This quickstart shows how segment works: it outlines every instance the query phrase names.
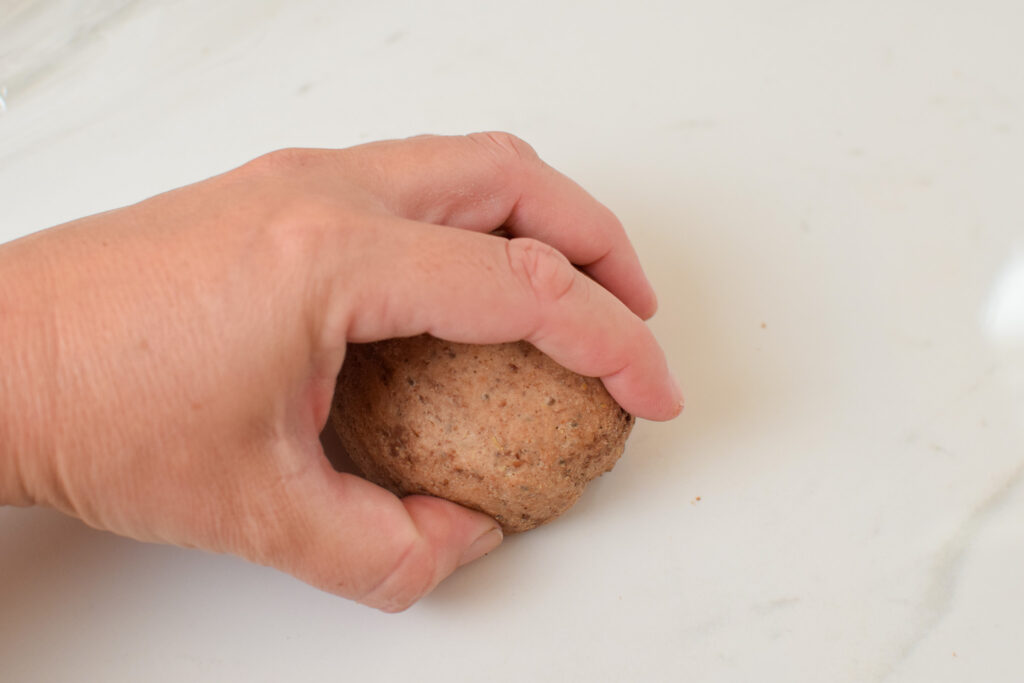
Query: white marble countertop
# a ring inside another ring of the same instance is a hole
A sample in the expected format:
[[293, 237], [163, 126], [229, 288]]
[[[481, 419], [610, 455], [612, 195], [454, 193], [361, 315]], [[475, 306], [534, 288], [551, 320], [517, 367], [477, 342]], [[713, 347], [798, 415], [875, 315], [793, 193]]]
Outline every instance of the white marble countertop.
[[459, 572], [411, 611], [390, 616], [323, 594], [287, 576], [233, 558], [121, 540], [44, 510], [0, 509], [0, 680], [21, 681], [1003, 681], [1024, 681], [1024, 300], [1024, 6], [1016, 2], [569, 2], [395, 2], [135, 0], [6, 0], [0, 7], [0, 241], [211, 175], [282, 146], [336, 146], [419, 133], [504, 129], [517, 133], [617, 212], [636, 243], [663, 304], [652, 324], [682, 377], [689, 402], [683, 418], [671, 424], [640, 423], [615, 471], [594, 484], [574, 511], [554, 524], [508, 540], [497, 552]]

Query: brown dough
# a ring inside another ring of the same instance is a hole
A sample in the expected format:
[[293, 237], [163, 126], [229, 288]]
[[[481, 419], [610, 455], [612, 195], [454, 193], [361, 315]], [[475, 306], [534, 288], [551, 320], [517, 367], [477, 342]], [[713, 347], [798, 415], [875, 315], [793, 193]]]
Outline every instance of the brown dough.
[[567, 370], [526, 342], [482, 346], [452, 343], [426, 336], [349, 345], [333, 402], [331, 420], [349, 457], [362, 469], [366, 477], [399, 495], [428, 494], [450, 500], [493, 516], [507, 533], [529, 530], [560, 515], [576, 502], [589, 481], [611, 469], [621, 454], [635, 419], [615, 402], [598, 379], [583, 377]]

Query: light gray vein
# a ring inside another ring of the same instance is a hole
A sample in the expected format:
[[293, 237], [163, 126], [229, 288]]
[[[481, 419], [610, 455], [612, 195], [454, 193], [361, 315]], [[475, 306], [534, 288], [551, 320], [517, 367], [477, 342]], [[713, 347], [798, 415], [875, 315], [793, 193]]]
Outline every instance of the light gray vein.
[[888, 663], [884, 664], [876, 680], [885, 681], [889, 679], [948, 614], [952, 605], [963, 565], [982, 528], [997, 514], [1024, 480], [1024, 460], [1018, 464], [966, 518], [936, 554], [929, 573], [929, 580], [918, 615], [910, 634]]

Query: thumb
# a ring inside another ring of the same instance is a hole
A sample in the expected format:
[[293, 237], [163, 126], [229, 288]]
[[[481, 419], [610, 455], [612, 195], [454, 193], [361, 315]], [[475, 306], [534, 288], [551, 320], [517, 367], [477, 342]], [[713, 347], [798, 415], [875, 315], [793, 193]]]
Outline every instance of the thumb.
[[258, 551], [241, 553], [264, 564], [271, 565], [324, 590], [388, 612], [398, 612], [407, 609], [460, 566], [469, 563], [497, 547], [503, 539], [499, 525], [490, 517], [443, 499], [417, 495], [399, 499], [390, 492], [354, 475], [335, 472], [324, 458], [322, 467], [313, 467], [288, 486], [277, 489], [287, 491], [285, 500], [275, 501], [274, 523], [265, 526], [266, 536], [257, 542]]

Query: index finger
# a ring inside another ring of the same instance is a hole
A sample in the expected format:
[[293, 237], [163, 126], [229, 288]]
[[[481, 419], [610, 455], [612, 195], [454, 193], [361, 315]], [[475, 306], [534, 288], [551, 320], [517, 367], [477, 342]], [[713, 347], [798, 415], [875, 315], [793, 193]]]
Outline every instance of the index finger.
[[669, 370], [665, 355], [647, 325], [610, 293], [571, 266], [564, 255], [545, 243], [529, 238], [506, 240], [493, 236], [387, 217], [345, 248], [330, 250], [342, 261], [329, 268], [339, 283], [328, 290], [344, 293], [329, 310], [331, 344], [347, 341], [359, 343], [426, 333], [460, 343], [493, 344], [525, 339], [563, 366], [582, 375], [601, 378], [610, 393], [627, 412], [646, 419], [667, 420], [676, 417], [682, 409], [682, 395]]
[[534, 238], [558, 249], [574, 264], [581, 267], [643, 319], [648, 319], [657, 309], [656, 297], [623, 227], [614, 214], [573, 181], [542, 161], [528, 144], [507, 133], [480, 133], [454, 137], [428, 136], [373, 143], [343, 150], [347, 166], [354, 163], [358, 169], [356, 182], [369, 191], [395, 215], [417, 221], [487, 232], [503, 226], [515, 236]]

